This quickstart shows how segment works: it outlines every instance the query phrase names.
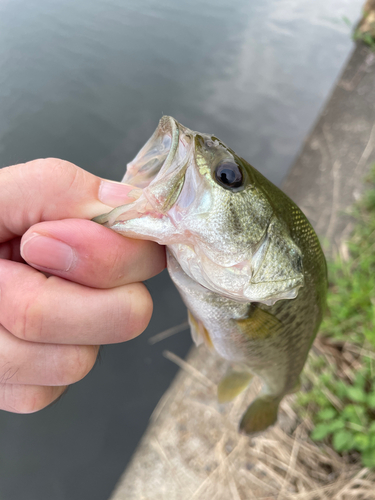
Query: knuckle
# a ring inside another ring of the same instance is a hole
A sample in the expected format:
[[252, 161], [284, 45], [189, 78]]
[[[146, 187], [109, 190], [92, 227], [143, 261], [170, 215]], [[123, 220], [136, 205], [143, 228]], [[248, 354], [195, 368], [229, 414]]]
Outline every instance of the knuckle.
[[57, 158], [50, 157], [48, 158], [42, 158], [30, 161], [25, 164], [20, 166], [27, 166], [28, 169], [32, 169], [32, 175], [51, 175], [54, 177], [58, 174], [68, 174], [77, 168], [75, 165], [67, 161]]
[[65, 179], [66, 185], [63, 187], [66, 189], [70, 189], [74, 184], [79, 176], [81, 170], [75, 165], [67, 161], [53, 158], [49, 158], [45, 161], [47, 161], [49, 166], [48, 167], [54, 179], [55, 177]]
[[67, 191], [72, 187], [83, 172], [81, 169], [72, 163], [58, 158], [44, 158], [31, 161], [25, 164], [17, 166], [15, 167], [21, 167], [20, 174], [22, 179], [23, 175], [31, 176], [34, 180], [42, 185], [50, 184], [52, 187], [56, 185], [60, 191]]
[[18, 315], [13, 333], [18, 337], [23, 340], [30, 341], [36, 341], [40, 340], [42, 336], [43, 322], [43, 308], [36, 303], [30, 300], [26, 301], [23, 310], [20, 311]]
[[18, 281], [19, 285], [14, 299], [8, 302], [8, 306], [3, 312], [6, 318], [7, 329], [15, 336], [23, 340], [30, 341], [39, 341], [43, 332], [46, 314], [48, 317], [48, 310], [42, 305], [43, 297], [41, 293], [46, 277], [41, 273], [34, 272], [32, 275], [28, 274], [23, 275], [23, 280]]
[[94, 346], [70, 346], [68, 353], [64, 356], [62, 364], [60, 361], [59, 373], [57, 375], [59, 385], [60, 384], [68, 385], [76, 382], [84, 378], [92, 369], [95, 363], [98, 351], [98, 347]]
[[128, 259], [126, 259], [126, 254], [124, 253], [122, 248], [118, 248], [117, 251], [113, 252], [107, 262], [108, 273], [107, 274], [106, 285], [113, 283], [121, 283], [126, 275], [129, 273], [129, 268]]

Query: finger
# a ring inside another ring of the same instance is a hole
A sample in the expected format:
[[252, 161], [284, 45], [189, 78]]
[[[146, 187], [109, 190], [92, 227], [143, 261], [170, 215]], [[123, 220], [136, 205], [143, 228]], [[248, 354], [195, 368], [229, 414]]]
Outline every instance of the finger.
[[124, 184], [105, 181], [70, 163], [59, 159], [41, 159], [22, 164], [0, 169], [0, 242], [6, 241], [16, 236], [20, 236], [31, 226], [41, 221], [62, 219], [74, 217], [86, 219], [90, 219], [128, 201], [126, 196], [133, 187]]
[[27, 341], [62, 344], [85, 344], [95, 345], [122, 342], [130, 339], [143, 332], [147, 326], [152, 314], [152, 301], [149, 293], [143, 284], [137, 283], [104, 290], [87, 287], [53, 276], [47, 277], [27, 265], [0, 259], [0, 324], [14, 335]]
[[66, 387], [48, 387], [28, 385], [6, 384], [0, 384], [0, 409], [11, 412], [24, 414], [33, 413], [44, 408], [61, 396], [66, 389]]
[[29, 264], [38, 269], [85, 285], [100, 288], [107, 288], [145, 280], [150, 278], [163, 270], [165, 266], [165, 252], [164, 248], [155, 243], [142, 240], [128, 239], [96, 223], [79, 219], [68, 219], [63, 221], [45, 222], [35, 225], [22, 237], [22, 256]]
[[96, 361], [99, 347], [95, 346], [66, 345], [44, 344], [33, 342], [27, 342], [16, 337], [0, 325], [0, 384], [18, 384], [48, 386], [62, 386], [69, 385], [78, 381], [85, 377], [93, 367]]

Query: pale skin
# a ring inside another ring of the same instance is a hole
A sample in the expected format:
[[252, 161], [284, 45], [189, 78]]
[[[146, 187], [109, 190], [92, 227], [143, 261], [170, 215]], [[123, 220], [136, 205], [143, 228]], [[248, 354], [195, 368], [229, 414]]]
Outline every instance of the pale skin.
[[94, 222], [90, 219], [128, 201], [127, 194], [132, 188], [123, 184], [109, 182], [93, 175], [68, 162], [57, 159], [44, 159], [0, 169], [0, 409], [17, 413], [31, 413], [46, 407], [60, 396], [68, 386], [85, 377], [94, 366], [100, 345], [127, 341], [142, 333], [148, 324], [152, 313], [152, 300], [146, 288], [141, 282], [159, 273], [165, 266], [165, 249], [155, 243], [143, 240], [128, 239]]

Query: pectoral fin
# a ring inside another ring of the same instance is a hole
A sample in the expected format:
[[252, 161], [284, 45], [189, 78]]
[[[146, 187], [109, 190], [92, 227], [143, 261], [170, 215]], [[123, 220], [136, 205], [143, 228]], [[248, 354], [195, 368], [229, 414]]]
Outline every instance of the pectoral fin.
[[213, 349], [213, 345], [209, 333], [201, 321], [197, 320], [188, 309], [188, 319], [191, 329], [191, 333], [194, 343], [198, 346], [204, 342], [209, 349]]
[[261, 339], [278, 333], [282, 326], [281, 321], [277, 317], [266, 311], [256, 306], [251, 306], [249, 312], [248, 317], [241, 319], [236, 322], [242, 333], [252, 339]]
[[225, 403], [231, 401], [243, 391], [247, 388], [253, 376], [250, 372], [229, 371], [221, 380], [218, 386], [218, 403]]
[[243, 417], [240, 424], [240, 431], [246, 434], [251, 434], [260, 432], [265, 430], [276, 422], [279, 403], [279, 399], [264, 395], [266, 396], [261, 396], [254, 400], [252, 404], [248, 408]]

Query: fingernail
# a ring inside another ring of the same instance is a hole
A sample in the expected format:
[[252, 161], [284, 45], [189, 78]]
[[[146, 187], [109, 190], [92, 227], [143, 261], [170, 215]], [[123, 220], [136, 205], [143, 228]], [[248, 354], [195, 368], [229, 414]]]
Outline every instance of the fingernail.
[[58, 240], [36, 233], [31, 233], [21, 245], [21, 255], [25, 261], [32, 265], [55, 271], [69, 271], [75, 259], [75, 254], [72, 248], [68, 245]]
[[102, 180], [99, 189], [98, 197], [101, 202], [109, 206], [117, 207], [130, 201], [127, 198], [129, 193], [134, 187], [121, 183], [106, 180]]

